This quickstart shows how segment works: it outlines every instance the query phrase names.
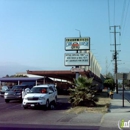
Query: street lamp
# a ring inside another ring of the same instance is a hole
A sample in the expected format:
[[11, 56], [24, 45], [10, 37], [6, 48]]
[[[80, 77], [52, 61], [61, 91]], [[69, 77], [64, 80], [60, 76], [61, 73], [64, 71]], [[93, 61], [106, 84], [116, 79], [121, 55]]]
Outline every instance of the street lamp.
[[79, 32], [79, 37], [81, 37], [81, 33], [80, 30], [76, 29], [75, 30]]

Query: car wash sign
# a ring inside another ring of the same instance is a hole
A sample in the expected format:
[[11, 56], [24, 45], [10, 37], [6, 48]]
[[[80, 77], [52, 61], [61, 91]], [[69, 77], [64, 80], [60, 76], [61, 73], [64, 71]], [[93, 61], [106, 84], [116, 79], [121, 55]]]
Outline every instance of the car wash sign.
[[90, 37], [74, 37], [72, 38], [65, 38], [65, 50], [68, 51], [83, 50], [90, 50]]
[[65, 63], [65, 66], [78, 66], [83, 65], [84, 66], [88, 66], [90, 62], [89, 63], [90, 57], [89, 53], [66, 53], [65, 56], [65, 61], [64, 59]]

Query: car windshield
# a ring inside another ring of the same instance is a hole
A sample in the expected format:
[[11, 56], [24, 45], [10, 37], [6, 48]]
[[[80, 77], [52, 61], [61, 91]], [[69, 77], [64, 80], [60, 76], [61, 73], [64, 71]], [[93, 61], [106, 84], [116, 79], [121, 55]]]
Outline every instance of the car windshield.
[[13, 86], [12, 90], [14, 91], [17, 90], [21, 90], [26, 87], [24, 86]]
[[31, 89], [34, 85], [35, 87], [35, 82], [33, 81], [31, 82], [22, 82], [21, 85], [27, 85], [29, 89], [30, 88]]
[[35, 87], [31, 89], [30, 92], [31, 93], [47, 93], [47, 88], [43, 87]]

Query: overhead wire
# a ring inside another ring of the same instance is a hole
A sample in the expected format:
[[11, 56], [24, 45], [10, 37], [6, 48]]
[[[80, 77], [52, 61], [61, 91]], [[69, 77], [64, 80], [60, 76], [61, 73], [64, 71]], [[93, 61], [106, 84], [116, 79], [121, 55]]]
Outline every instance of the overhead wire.
[[[109, 0], [107, 1], [107, 6], [108, 6], [109, 41], [110, 40], [110, 44], [111, 44], [110, 26], [111, 26], [111, 19], [110, 19], [110, 3], [109, 3]], [[106, 65], [106, 74], [108, 72], [108, 69], [110, 66], [111, 65], [112, 61], [110, 61], [110, 63], [108, 65]], [[107, 63], [106, 64], [107, 64]]]
[[[119, 35], [119, 40], [120, 44], [122, 41], [120, 40], [124, 39], [121, 37], [124, 36], [124, 32], [126, 25], [126, 23], [128, 15], [129, 8], [130, 2], [130, 0], [126, 1], [128, 0], [124, 0], [122, 6], [123, 4], [121, 19], [120, 23], [121, 31], [122, 35], [120, 37]], [[113, 23], [115, 26], [116, 22], [115, 24], [116, 20], [115, 22], [116, 18], [116, 1], [114, 0], [113, 3], [114, 1], [113, 6], [113, 12], [112, 10], [113, 14]], [[107, 1], [108, 9], [108, 18], [109, 28], [110, 26], [110, 21], [111, 23], [110, 18], [111, 18], [110, 15], [110, 1], [109, 0]], [[110, 42], [111, 44], [111, 35], [109, 35]]]
[[121, 39], [120, 40], [122, 41], [120, 41], [122, 44], [123, 34], [123, 29], [124, 31], [123, 24], [125, 14], [126, 4], [126, 0], [124, 0], [122, 12], [121, 21], [120, 25], [121, 27]]
[[126, 4], [126, 0], [124, 0], [122, 12], [121, 21], [120, 26], [122, 27], [124, 16], [125, 8]]
[[124, 16], [125, 12], [126, 0], [124, 0], [122, 11], [121, 20], [120, 27], [121, 25], [121, 38], [119, 40], [122, 44], [122, 40], [123, 32], [122, 34], [123, 28], [123, 26], [122, 28], [124, 18], [125, 14]]
[[[119, 38], [120, 43], [122, 43], [122, 39], [123, 40], [125, 35], [124, 32], [127, 18], [129, 8], [130, 0], [128, 0], [128, 3], [127, 0], [124, 0], [122, 11], [121, 21], [120, 25], [121, 27], [121, 37], [119, 37], [120, 39]], [[127, 4], [127, 8], [126, 6]], [[126, 31], [125, 32], [126, 34]]]
[[[109, 0], [107, 1], [108, 11], [108, 19], [109, 29], [110, 31], [110, 9]], [[111, 45], [111, 36], [109, 32], [109, 37], [110, 43]]]
[[108, 3], [108, 21], [110, 27], [110, 9], [109, 0], [108, 1], [107, 5]]
[[114, 11], [113, 15], [114, 13], [113, 17], [114, 15], [113, 21], [113, 25], [115, 25], [115, 0], [114, 1]]
[[122, 23], [122, 36], [124, 36], [124, 32], [126, 24], [127, 16], [128, 16], [128, 12], [129, 8], [130, 0], [129, 0], [126, 8], [126, 12], [124, 16], [124, 23]]

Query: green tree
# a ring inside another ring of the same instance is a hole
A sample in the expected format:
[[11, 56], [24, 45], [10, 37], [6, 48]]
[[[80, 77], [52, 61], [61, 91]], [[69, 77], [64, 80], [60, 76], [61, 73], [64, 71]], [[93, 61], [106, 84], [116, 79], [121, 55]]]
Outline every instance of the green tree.
[[110, 90], [114, 90], [115, 86], [115, 83], [113, 79], [109, 78], [110, 79], [106, 79], [104, 82], [104, 86], [108, 88], [110, 88]]
[[[124, 85], [125, 85], [125, 87], [129, 88], [130, 89], [130, 80], [124, 80]], [[123, 83], [122, 83], [122, 86], [123, 86]], [[123, 81], [122, 82], [123, 82]]]
[[108, 72], [110, 73], [106, 74], [106, 79], [104, 81], [104, 86], [108, 88], [110, 88], [110, 90], [114, 90], [115, 89], [115, 85], [114, 76], [113, 77], [112, 73]]
[[110, 72], [106, 74], [106, 79], [113, 79], [114, 81], [114, 75], [113, 77], [112, 72], [111, 74]]
[[118, 88], [122, 88], [122, 83], [118, 82]]
[[5, 77], [9, 77], [8, 73]]
[[97, 104], [94, 102], [98, 101], [98, 99], [94, 97], [95, 93], [95, 92], [96, 91], [91, 88], [95, 86], [92, 85], [93, 79], [94, 78], [89, 78], [82, 76], [80, 77], [76, 80], [75, 78], [74, 83], [75, 88], [71, 89], [69, 89], [70, 93], [70, 101], [73, 107], [74, 106], [80, 105], [89, 106], [94, 106]]

